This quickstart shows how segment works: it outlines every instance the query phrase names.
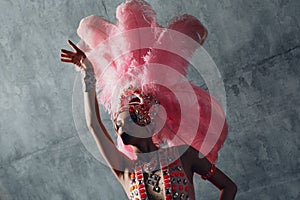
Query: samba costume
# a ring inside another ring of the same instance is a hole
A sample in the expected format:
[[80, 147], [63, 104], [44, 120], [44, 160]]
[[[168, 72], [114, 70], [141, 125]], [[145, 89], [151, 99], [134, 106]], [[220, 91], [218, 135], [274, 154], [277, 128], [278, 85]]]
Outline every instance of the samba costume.
[[178, 157], [178, 153], [175, 148], [170, 148], [168, 149], [160, 149], [158, 155], [159, 153], [159, 158], [157, 159], [160, 165], [161, 170], [161, 174], [151, 173], [146, 179], [143, 173], [144, 171], [149, 172], [155, 168], [156, 162], [151, 162], [150, 166], [139, 161], [136, 162], [135, 173], [131, 175], [130, 198], [135, 200], [140, 199], [156, 199], [155, 194], [163, 192], [166, 200], [177, 199], [195, 199], [195, 193], [193, 185], [188, 179], [183, 169], [181, 161]]
[[[228, 130], [223, 110], [218, 101], [204, 90], [185, 80], [189, 62], [181, 56], [172, 52], [168, 52], [166, 47], [173, 46], [179, 51], [188, 57], [192, 56], [200, 43], [205, 28], [196, 17], [186, 14], [172, 20], [166, 28], [157, 24], [155, 12], [148, 3], [141, 0], [131, 0], [121, 4], [117, 9], [116, 14], [118, 21], [116, 25], [98, 16], [90, 16], [83, 19], [80, 24], [77, 32], [81, 39], [78, 45], [85, 53], [93, 65], [95, 73], [97, 90], [97, 98], [99, 102], [111, 115], [113, 121], [123, 110], [128, 110], [132, 118], [138, 125], [143, 126], [154, 124], [154, 132], [152, 139], [155, 144], [160, 147], [158, 161], [153, 161], [161, 170], [161, 175], [152, 174], [144, 178], [145, 165], [138, 160], [130, 145], [124, 145], [122, 139], [118, 137], [118, 148], [136, 163], [135, 173], [131, 175], [130, 199], [151, 199], [151, 191], [164, 192], [165, 199], [195, 199], [194, 187], [188, 182], [182, 167], [182, 163], [173, 147], [185, 145], [191, 146], [207, 157], [212, 164], [211, 171], [205, 176], [201, 177], [205, 179], [213, 174], [218, 153], [226, 138]], [[169, 39], [176, 36], [176, 32], [184, 35], [195, 43], [192, 43]], [[206, 137], [213, 138], [211, 144], [204, 144]], [[184, 96], [184, 100], [179, 99]]]

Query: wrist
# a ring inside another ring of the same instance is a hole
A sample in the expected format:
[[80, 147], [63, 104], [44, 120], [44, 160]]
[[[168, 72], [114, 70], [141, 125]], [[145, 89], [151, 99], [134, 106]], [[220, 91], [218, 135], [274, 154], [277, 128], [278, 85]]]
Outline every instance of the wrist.
[[83, 68], [83, 69], [91, 71], [93, 71], [93, 67], [91, 62], [90, 61], [86, 56], [85, 59], [84, 57], [82, 61], [81, 61]]
[[95, 89], [95, 85], [96, 81], [94, 72], [93, 67], [90, 61], [86, 58], [84, 58], [84, 60], [82, 62], [81, 75], [82, 79], [83, 89], [84, 92], [88, 92]]

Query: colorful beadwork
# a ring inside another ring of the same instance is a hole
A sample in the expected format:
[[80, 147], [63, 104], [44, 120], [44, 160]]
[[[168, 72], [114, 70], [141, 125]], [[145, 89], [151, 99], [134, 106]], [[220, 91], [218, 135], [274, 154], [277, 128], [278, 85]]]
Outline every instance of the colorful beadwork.
[[150, 108], [155, 105], [155, 107], [159, 105], [159, 101], [157, 100], [155, 96], [150, 93], [144, 93], [139, 89], [135, 88], [131, 85], [126, 89], [124, 90], [121, 96], [120, 101], [120, 108], [118, 112], [114, 117], [115, 119], [118, 113], [122, 112], [127, 109], [128, 109], [132, 119], [136, 123], [141, 126], [145, 126], [151, 123], [153, 120], [156, 114], [156, 112], [150, 112]]
[[137, 162], [135, 169], [135, 174], [130, 176], [133, 184], [130, 188], [131, 200], [148, 200], [145, 184], [150, 185], [154, 192], [160, 192], [162, 188], [160, 188], [158, 182], [161, 180], [163, 183], [164, 194], [166, 200], [176, 199], [181, 200], [185, 199], [185, 200], [189, 199], [189, 187], [187, 179], [181, 165], [181, 163], [178, 159], [174, 161], [174, 156], [173, 152], [169, 152], [166, 154], [165, 150], [159, 150], [159, 157], [160, 165], [162, 173], [162, 177], [159, 176], [153, 173], [149, 175], [148, 179], [144, 182], [143, 172], [143, 168], [141, 164]]

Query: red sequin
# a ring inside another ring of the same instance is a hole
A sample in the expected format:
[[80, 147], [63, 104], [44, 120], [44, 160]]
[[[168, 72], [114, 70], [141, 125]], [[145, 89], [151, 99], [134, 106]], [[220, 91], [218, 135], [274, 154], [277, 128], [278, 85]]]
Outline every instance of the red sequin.
[[146, 194], [144, 193], [142, 194], [141, 195], [142, 200], [143, 199], [146, 198]]
[[188, 190], [188, 186], [187, 187], [186, 185], [185, 190], [187, 193], [189, 189]]
[[142, 177], [142, 174], [140, 174], [136, 177], [139, 179], [142, 179], [143, 175]]
[[140, 189], [140, 193], [145, 193], [145, 189]]
[[164, 177], [163, 175], [164, 179], [168, 179], [169, 177], [169, 175], [164, 175]]
[[175, 186], [177, 185], [173, 185], [172, 188], [173, 191], [175, 191], [177, 187]]

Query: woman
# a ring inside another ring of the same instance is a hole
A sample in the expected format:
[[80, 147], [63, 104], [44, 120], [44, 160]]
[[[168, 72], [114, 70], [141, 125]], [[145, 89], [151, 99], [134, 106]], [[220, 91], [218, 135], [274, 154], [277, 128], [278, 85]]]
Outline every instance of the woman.
[[[211, 153], [206, 156], [199, 156], [199, 152], [195, 143], [178, 143], [167, 148], [161, 148], [161, 143], [157, 142], [163, 137], [176, 142], [177, 136], [171, 134], [180, 128], [178, 124], [178, 103], [167, 88], [160, 86], [151, 87], [146, 84], [136, 84], [121, 88], [117, 96], [121, 99], [113, 111], [113, 105], [110, 101], [109, 105], [113, 114], [114, 125], [119, 139], [119, 150], [115, 145], [100, 118], [95, 86], [96, 76], [103, 93], [106, 98], [99, 99], [102, 105], [114, 96], [106, 90], [111, 87], [101, 74], [103, 70], [99, 72], [93, 51], [97, 52], [99, 44], [108, 38], [118, 30], [123, 31], [148, 26], [158, 26], [153, 18], [154, 12], [146, 2], [133, 0], [119, 6], [117, 12], [119, 23], [117, 29], [110, 23], [94, 16], [81, 22], [78, 32], [85, 43], [80, 46], [85, 50], [83, 51], [70, 41], [69, 43], [75, 52], [62, 49], [61, 61], [74, 64], [82, 73], [85, 112], [87, 125], [97, 144], [100, 151], [130, 199], [195, 199], [193, 180], [193, 174], [198, 174], [212, 183], [221, 191], [220, 199], [234, 199], [237, 189], [233, 181], [214, 165], [218, 151], [226, 138], [227, 128], [225, 123], [219, 142], [212, 149]], [[155, 75], [143, 74], [144, 70], [137, 67], [149, 64], [151, 59], [167, 64], [184, 74], [187, 63], [176, 56], [167, 52], [159, 50], [140, 49], [127, 56], [132, 58], [128, 64], [128, 58], [122, 57], [121, 63], [115, 63], [115, 71], [119, 76], [107, 76], [109, 80], [118, 77], [114, 84], [128, 82], [137, 83], [136, 79], [144, 80]], [[201, 23], [190, 16], [186, 15], [180, 19], [175, 20], [167, 28], [183, 32], [199, 43], [203, 43], [207, 34], [206, 30]], [[198, 88], [192, 87], [198, 96], [198, 104], [206, 103], [203, 99], [207, 98], [207, 94]], [[88, 28], [91, 24], [106, 27], [101, 32]], [[167, 116], [166, 121], [162, 123], [160, 119], [163, 114], [160, 109], [160, 105], [164, 107]], [[207, 127], [199, 126], [197, 138], [207, 132]], [[140, 59], [150, 54], [155, 55], [146, 61]], [[126, 70], [119, 72], [119, 67], [125, 65]], [[127, 37], [124, 42], [130, 43], [134, 41]], [[186, 34], [187, 25], [193, 25]], [[131, 22], [133, 17], [139, 21]], [[193, 27], [198, 31], [192, 32]], [[184, 126], [192, 125], [188, 122]], [[168, 64], [165, 60], [171, 60]], [[130, 72], [130, 78], [126, 75]], [[138, 19], [137, 16], [144, 16]], [[161, 60], [157, 57], [165, 58]]]

